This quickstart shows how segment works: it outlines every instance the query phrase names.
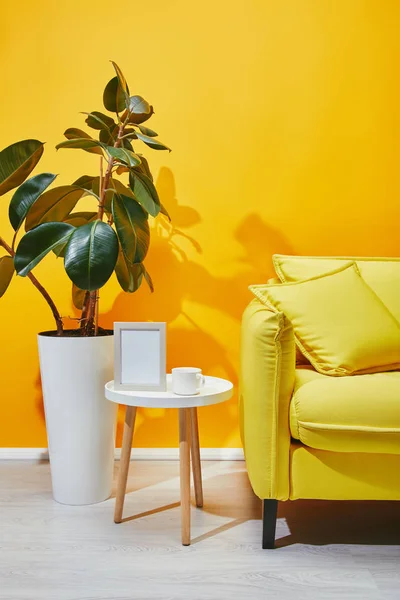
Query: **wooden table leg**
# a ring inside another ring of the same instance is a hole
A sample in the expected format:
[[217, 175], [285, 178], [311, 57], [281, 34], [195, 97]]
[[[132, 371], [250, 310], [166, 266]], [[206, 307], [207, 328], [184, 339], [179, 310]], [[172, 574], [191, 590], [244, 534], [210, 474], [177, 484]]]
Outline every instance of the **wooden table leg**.
[[120, 461], [120, 467], [117, 486], [114, 516], [114, 522], [119, 524], [122, 520], [123, 509], [128, 475], [134, 429], [136, 413], [136, 407], [127, 405], [125, 415], [125, 422], [124, 427]]
[[191, 451], [192, 465], [194, 484], [196, 504], [197, 507], [203, 507], [203, 502], [202, 475], [201, 470], [199, 436], [198, 425], [197, 408], [195, 407], [190, 409], [191, 423]]
[[180, 484], [181, 506], [181, 528], [182, 544], [186, 546], [190, 544], [190, 409], [186, 408], [179, 408], [179, 423], [180, 445]]

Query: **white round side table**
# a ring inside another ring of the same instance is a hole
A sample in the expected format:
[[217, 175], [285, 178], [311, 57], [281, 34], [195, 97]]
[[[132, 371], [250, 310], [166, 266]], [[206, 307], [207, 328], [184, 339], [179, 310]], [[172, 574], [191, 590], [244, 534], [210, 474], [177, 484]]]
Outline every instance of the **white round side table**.
[[167, 391], [161, 392], [152, 392], [115, 390], [113, 381], [108, 382], [105, 386], [105, 395], [108, 400], [126, 406], [124, 429], [116, 496], [114, 519], [115, 523], [121, 523], [130, 459], [136, 412], [136, 407], [157, 408], [179, 408], [180, 485], [181, 507], [181, 532], [183, 545], [190, 545], [190, 457], [191, 455], [196, 504], [197, 508], [203, 506], [203, 498], [199, 440], [197, 412], [197, 407], [206, 406], [223, 402], [231, 398], [233, 393], [233, 385], [230, 381], [215, 377], [206, 376], [204, 385], [196, 395], [186, 396], [177, 395], [172, 392], [172, 382], [171, 375], [167, 375]]

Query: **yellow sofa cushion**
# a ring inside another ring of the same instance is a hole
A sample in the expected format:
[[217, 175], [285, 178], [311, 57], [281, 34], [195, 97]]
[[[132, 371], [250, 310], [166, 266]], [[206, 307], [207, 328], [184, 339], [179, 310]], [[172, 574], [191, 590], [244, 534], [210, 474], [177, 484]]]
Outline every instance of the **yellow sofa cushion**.
[[400, 323], [400, 258], [340, 257], [324, 257], [292, 256], [275, 254], [273, 258], [274, 267], [279, 278], [284, 282], [292, 282], [306, 279], [326, 273], [346, 264], [350, 261], [355, 261], [364, 280], [375, 292]]
[[305, 367], [296, 369], [295, 389], [290, 406], [290, 428], [292, 437], [311, 448], [336, 452], [346, 452], [400, 454], [400, 371], [335, 378], [323, 375]]
[[250, 286], [250, 290], [263, 302], [273, 310], [284, 313], [293, 325], [296, 341], [302, 352], [319, 372], [330, 375], [342, 376], [359, 373], [395, 370], [400, 367], [400, 325], [362, 278], [355, 263], [348, 263], [335, 271], [303, 281], [276, 285], [260, 285]]

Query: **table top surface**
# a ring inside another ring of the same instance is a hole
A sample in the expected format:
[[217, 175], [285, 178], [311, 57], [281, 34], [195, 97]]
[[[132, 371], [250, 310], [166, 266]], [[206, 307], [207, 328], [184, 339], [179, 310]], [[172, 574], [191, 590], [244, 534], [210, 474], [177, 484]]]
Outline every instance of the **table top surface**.
[[233, 385], [230, 381], [220, 378], [209, 376], [205, 376], [205, 384], [196, 395], [184, 396], [172, 393], [172, 377], [169, 373], [167, 376], [167, 391], [138, 391], [114, 390], [114, 380], [105, 384], [105, 395], [107, 399], [113, 402], [129, 406], [161, 408], [185, 408], [205, 406], [220, 403], [230, 399], [233, 394]]

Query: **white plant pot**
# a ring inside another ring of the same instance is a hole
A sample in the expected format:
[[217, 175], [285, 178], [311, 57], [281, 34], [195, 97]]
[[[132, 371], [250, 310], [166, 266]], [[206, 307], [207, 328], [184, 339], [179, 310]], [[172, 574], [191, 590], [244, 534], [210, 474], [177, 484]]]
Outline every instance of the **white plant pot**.
[[80, 505], [96, 503], [105, 500], [111, 495], [113, 474], [117, 405], [105, 399], [104, 390], [105, 383], [113, 378], [113, 335], [81, 338], [73, 337], [56, 337], [41, 333], [38, 337], [40, 364], [54, 500], [60, 503], [71, 505]]

